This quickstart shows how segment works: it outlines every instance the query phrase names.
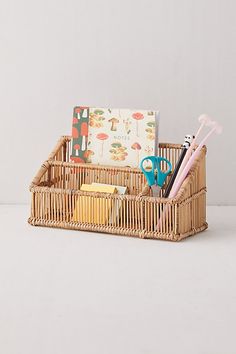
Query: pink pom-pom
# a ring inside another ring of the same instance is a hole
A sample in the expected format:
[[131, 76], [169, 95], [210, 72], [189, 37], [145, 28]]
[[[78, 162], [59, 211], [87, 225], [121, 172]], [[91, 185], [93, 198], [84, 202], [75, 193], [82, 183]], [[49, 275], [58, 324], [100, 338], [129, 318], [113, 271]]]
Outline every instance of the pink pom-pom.
[[204, 123], [206, 126], [210, 126], [212, 121], [212, 120], [207, 114], [204, 114], [200, 115], [198, 119], [200, 123]]

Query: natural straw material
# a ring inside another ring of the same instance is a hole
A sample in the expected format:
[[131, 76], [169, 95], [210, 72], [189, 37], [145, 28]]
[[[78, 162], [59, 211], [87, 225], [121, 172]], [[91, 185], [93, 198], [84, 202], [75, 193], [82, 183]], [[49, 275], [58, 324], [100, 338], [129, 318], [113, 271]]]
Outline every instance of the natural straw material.
[[[201, 152], [175, 198], [171, 199], [161, 198], [154, 198], [150, 196], [150, 190], [140, 169], [83, 164], [79, 164], [70, 162], [71, 138], [66, 136], [61, 138], [46, 162], [41, 167], [31, 184], [30, 189], [32, 195], [30, 224], [34, 225], [101, 232], [120, 235], [176, 241], [197, 233], [207, 228], [206, 217], [206, 197], [205, 164], [206, 147], [202, 148]], [[124, 195], [88, 192], [84, 192], [79, 190], [83, 183], [89, 184], [93, 182], [119, 185], [128, 187], [128, 194]], [[164, 144], [159, 145], [158, 155], [167, 158], [174, 167], [181, 152], [181, 144]], [[109, 217], [104, 218], [98, 217], [98, 213], [107, 212], [108, 209], [113, 211]], [[162, 221], [157, 225], [164, 209], [168, 211]], [[78, 219], [84, 222], [74, 221], [75, 209]], [[171, 175], [167, 177], [166, 186], [169, 180]], [[162, 196], [165, 190], [165, 185], [162, 191]]]

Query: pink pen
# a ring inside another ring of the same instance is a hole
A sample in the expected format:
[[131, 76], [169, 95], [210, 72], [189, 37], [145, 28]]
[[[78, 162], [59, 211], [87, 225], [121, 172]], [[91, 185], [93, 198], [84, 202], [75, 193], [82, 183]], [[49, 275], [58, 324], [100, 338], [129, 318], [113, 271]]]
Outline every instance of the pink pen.
[[207, 115], [205, 114], [203, 114], [199, 116], [198, 120], [201, 124], [187, 152], [184, 158], [180, 167], [174, 183], [172, 189], [173, 189], [179, 178], [182, 172], [188, 161], [195, 146], [195, 142], [196, 142], [204, 126], [208, 126], [212, 123], [212, 119]]
[[200, 152], [201, 149], [208, 139], [214, 132], [217, 134], [221, 134], [222, 131], [222, 127], [216, 122], [212, 121], [211, 124], [212, 128], [210, 131], [200, 143], [195, 151], [190, 158], [183, 170], [177, 181], [174, 185], [170, 193], [169, 198], [174, 198], [179, 190], [179, 189], [187, 175], [193, 164], [195, 160], [198, 156]]
[[[201, 150], [203, 146], [211, 135], [215, 132], [217, 134], [221, 134], [222, 130], [222, 127], [216, 122], [206, 119], [204, 125], [205, 125], [207, 120], [207, 125], [213, 127], [201, 142], [186, 164], [179, 177], [175, 182], [170, 192], [169, 197], [170, 198], [174, 198], [177, 194], [181, 186], [189, 171], [192, 167], [196, 158], [198, 157]], [[158, 231], [165, 220], [165, 215], [167, 214], [170, 209], [171, 208], [167, 205], [162, 212], [156, 228], [156, 231]], [[198, 137], [201, 129], [202, 129], [203, 121], [196, 135], [195, 142], [197, 137], [197, 135]], [[193, 141], [191, 145], [193, 145], [195, 141]]]

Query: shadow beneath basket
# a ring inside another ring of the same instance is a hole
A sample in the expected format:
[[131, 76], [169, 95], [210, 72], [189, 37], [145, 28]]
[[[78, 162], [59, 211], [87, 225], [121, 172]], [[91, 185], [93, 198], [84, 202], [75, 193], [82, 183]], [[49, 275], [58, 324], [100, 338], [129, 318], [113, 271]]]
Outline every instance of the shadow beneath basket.
[[223, 240], [224, 243], [229, 240], [234, 238], [235, 239], [232, 228], [230, 225], [222, 225], [221, 227], [217, 227], [217, 225], [214, 226], [209, 228], [204, 231], [194, 235], [181, 240], [181, 242], [201, 242], [208, 241], [206, 242], [213, 241], [218, 241]]

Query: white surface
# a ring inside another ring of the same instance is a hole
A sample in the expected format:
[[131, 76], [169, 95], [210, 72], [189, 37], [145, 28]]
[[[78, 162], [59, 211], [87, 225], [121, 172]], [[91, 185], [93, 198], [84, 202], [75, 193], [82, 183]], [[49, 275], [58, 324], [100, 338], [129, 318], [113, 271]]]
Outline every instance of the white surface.
[[207, 354], [235, 354], [236, 302], [236, 259], [235, 255], [236, 239], [235, 235], [236, 227], [235, 217], [236, 207], [209, 207], [208, 212], [209, 230], [179, 243], [144, 240], [81, 232], [27, 226], [28, 206], [0, 206], [0, 343], [0, 352], [6, 354], [112, 354]]
[[227, 167], [227, 185], [234, 185], [236, 177], [236, 160], [231, 155], [236, 129], [235, 108], [236, 74], [235, 66], [236, 60], [236, 0], [230, 0], [147, 0], [99, 0], [42, 0], [38, 1], [26, 0], [0, 0], [0, 127], [1, 131], [0, 148], [0, 167], [5, 172], [0, 174], [0, 202], [28, 202], [28, 186], [39, 166], [47, 157], [60, 135], [69, 134], [71, 130], [72, 109], [75, 104], [94, 106], [129, 108], [156, 108], [161, 110], [160, 141], [182, 143], [185, 134], [195, 134], [198, 125], [196, 119], [202, 113], [208, 113], [221, 122], [224, 127], [223, 136], [209, 140], [208, 167], [208, 204], [236, 204], [236, 188], [219, 187], [218, 173], [220, 163]]

